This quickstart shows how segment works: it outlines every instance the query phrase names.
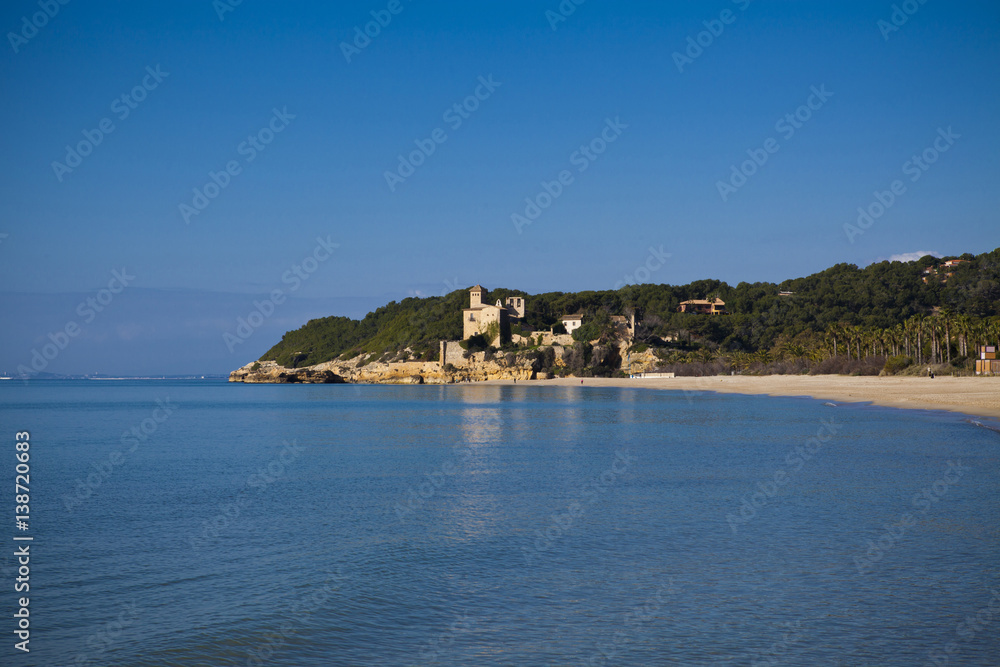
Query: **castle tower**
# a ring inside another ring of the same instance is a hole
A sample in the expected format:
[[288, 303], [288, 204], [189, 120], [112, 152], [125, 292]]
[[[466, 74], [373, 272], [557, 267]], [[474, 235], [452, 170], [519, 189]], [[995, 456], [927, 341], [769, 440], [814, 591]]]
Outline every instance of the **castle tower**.
[[480, 285], [476, 285], [470, 289], [470, 308], [475, 308], [478, 306], [484, 305], [482, 299], [485, 290]]
[[520, 319], [524, 319], [526, 312], [525, 301], [523, 297], [507, 297], [506, 302], [506, 309], [510, 312], [511, 316]]

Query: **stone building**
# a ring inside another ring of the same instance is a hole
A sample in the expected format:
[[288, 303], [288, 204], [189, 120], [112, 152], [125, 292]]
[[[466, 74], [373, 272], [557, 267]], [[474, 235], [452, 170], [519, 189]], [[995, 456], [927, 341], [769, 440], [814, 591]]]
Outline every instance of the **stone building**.
[[727, 314], [724, 301], [716, 297], [711, 300], [690, 300], [680, 302], [678, 311], [684, 313], [709, 314], [714, 315]]
[[520, 321], [526, 314], [526, 300], [522, 297], [508, 297], [505, 304], [498, 299], [495, 304], [490, 304], [485, 301], [487, 294], [486, 290], [479, 284], [470, 289], [470, 307], [463, 310], [463, 339], [467, 339], [474, 335], [486, 332], [492, 323], [497, 323], [498, 335], [501, 342], [510, 341], [510, 323]]

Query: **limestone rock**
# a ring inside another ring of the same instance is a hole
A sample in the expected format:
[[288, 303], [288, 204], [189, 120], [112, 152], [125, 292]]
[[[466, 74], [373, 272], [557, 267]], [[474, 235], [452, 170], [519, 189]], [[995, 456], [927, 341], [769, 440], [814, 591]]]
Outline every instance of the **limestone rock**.
[[253, 362], [232, 372], [229, 377], [229, 382], [258, 383], [306, 383], [329, 384], [345, 383], [344, 378], [330, 370], [313, 368], [290, 369], [279, 366], [273, 360], [263, 362]]
[[[344, 360], [335, 360], [308, 367], [295, 369], [281, 367], [274, 361], [252, 362], [230, 373], [230, 382], [259, 383], [329, 383], [428, 384], [446, 384], [492, 380], [518, 380], [525, 381], [550, 379], [552, 374], [540, 373], [531, 353], [524, 351], [491, 354], [480, 352], [465, 356], [456, 342], [442, 343], [442, 351], [447, 347], [447, 363], [443, 365], [435, 361], [374, 362], [365, 364], [366, 355]], [[626, 348], [621, 348], [622, 370], [635, 372], [652, 370], [658, 362], [654, 354], [650, 351], [631, 354], [631, 369], [626, 368]], [[564, 348], [557, 345], [554, 349], [556, 366], [562, 366]]]

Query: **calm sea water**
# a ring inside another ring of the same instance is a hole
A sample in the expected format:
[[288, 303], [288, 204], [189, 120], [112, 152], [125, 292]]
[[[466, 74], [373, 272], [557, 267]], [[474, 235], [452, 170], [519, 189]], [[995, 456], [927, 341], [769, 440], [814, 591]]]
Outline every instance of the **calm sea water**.
[[0, 382], [6, 508], [2, 609], [14, 612], [13, 433], [31, 432], [31, 654], [15, 652], [12, 614], [3, 613], [0, 663], [7, 665], [811, 665], [1000, 665], [1000, 435], [953, 414], [823, 405], [821, 401], [623, 389], [529, 386], [245, 386], [216, 381]]

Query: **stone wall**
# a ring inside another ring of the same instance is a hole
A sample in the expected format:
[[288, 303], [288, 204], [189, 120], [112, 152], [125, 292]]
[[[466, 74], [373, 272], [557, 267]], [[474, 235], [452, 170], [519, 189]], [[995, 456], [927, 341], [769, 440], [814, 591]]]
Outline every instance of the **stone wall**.
[[468, 362], [464, 357], [465, 350], [460, 345], [458, 341], [441, 341], [440, 346], [440, 362], [441, 366], [450, 363], [457, 367], [467, 366]]
[[549, 332], [536, 332], [534, 336], [537, 341], [538, 334], [542, 335], [542, 345], [553, 345], [572, 346], [575, 342], [571, 334], [553, 334]]

